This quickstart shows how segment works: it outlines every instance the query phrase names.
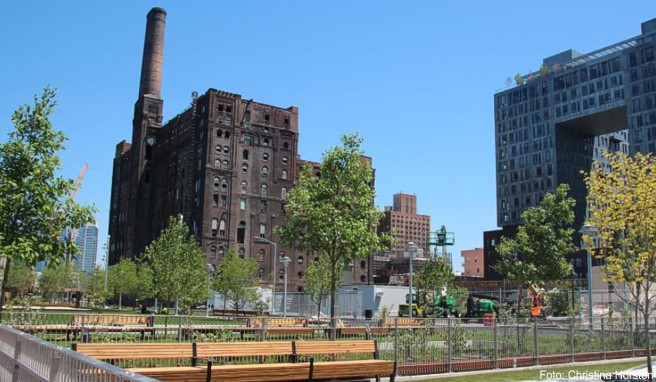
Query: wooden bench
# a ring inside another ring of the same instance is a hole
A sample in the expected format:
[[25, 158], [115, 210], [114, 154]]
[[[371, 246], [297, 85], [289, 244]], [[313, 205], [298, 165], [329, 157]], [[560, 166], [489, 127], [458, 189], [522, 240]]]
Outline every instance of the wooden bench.
[[66, 332], [66, 339], [69, 340], [72, 332], [74, 341], [80, 331], [101, 332], [136, 332], [141, 333], [141, 339], [145, 339], [145, 333], [155, 334], [154, 321], [154, 316], [141, 315], [137, 316], [133, 315], [73, 315], [68, 326], [69, 328]]
[[[389, 376], [391, 382], [394, 382], [396, 366], [394, 361], [380, 360], [376, 340], [354, 340], [352, 341], [302, 341], [294, 342], [294, 352], [297, 360], [310, 359], [310, 371], [309, 380], [322, 380], [364, 378], [374, 378], [379, 382], [381, 376]], [[313, 357], [321, 355], [329, 355], [333, 357], [351, 355], [354, 354], [369, 354], [374, 359], [356, 360], [322, 361], [314, 362]]]
[[388, 317], [383, 321], [383, 326], [390, 327], [394, 327], [398, 325], [400, 327], [418, 327], [426, 325], [426, 320], [421, 318], [417, 318], [403, 317], [396, 318]]
[[303, 318], [294, 318], [290, 317], [276, 318], [268, 318], [256, 317], [254, 318], [250, 318], [248, 324], [249, 327], [262, 327], [263, 323], [267, 327], [299, 327], [297, 326], [306, 327], [307, 325], [307, 319]]
[[[131, 372], [157, 379], [164, 382], [189, 381], [203, 382], [208, 381], [261, 381], [264, 377], [268, 381], [284, 381], [307, 380], [310, 370], [310, 363], [294, 363], [294, 344], [290, 341], [273, 341], [269, 342], [243, 342], [195, 343], [194, 356], [198, 359], [203, 359], [207, 361], [207, 367], [167, 367], [145, 368], [128, 368]], [[225, 365], [221, 363], [228, 359], [236, 359], [234, 358], [255, 360], [259, 363]], [[270, 357], [274, 357], [276, 362], [272, 363], [263, 363]]]
[[123, 360], [146, 359], [191, 359], [192, 365], [195, 365], [195, 343], [72, 343], [72, 350], [99, 360], [112, 363], [114, 361]]

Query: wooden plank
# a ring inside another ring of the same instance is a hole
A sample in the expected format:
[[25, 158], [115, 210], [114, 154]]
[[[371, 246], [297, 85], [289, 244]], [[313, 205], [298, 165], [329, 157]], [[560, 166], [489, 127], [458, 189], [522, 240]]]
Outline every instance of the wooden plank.
[[236, 381], [246, 382], [267, 381], [290, 381], [307, 380], [309, 373], [309, 363], [278, 363], [274, 364], [235, 365], [212, 366], [211, 379], [212, 382]]
[[340, 354], [340, 355], [368, 353], [373, 355], [376, 349], [374, 340], [353, 340], [351, 341], [299, 341], [295, 342], [297, 355], [307, 356], [321, 354]]
[[313, 379], [333, 379], [356, 378], [372, 378], [378, 376], [391, 376], [394, 372], [394, 362], [385, 360], [360, 360], [356, 361], [340, 361], [318, 362], [314, 362]]
[[78, 352], [100, 360], [150, 359], [163, 359], [190, 358], [193, 356], [191, 343], [92, 343], [76, 343], [74, 349]]
[[266, 341], [264, 342], [235, 342], [205, 343], [197, 343], [197, 357], [202, 358], [238, 357], [269, 356], [289, 356], [293, 355], [292, 341]]

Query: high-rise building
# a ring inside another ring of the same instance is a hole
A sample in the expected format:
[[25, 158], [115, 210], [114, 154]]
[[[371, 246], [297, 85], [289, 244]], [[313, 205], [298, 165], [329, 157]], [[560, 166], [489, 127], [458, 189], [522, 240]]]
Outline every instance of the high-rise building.
[[406, 250], [406, 244], [413, 241], [417, 246], [417, 257], [423, 257], [428, 254], [429, 249], [428, 245], [430, 237], [430, 216], [417, 214], [417, 199], [416, 195], [401, 193], [393, 195], [393, 206], [386, 206], [384, 210], [384, 217], [377, 231], [388, 234], [393, 238], [390, 248], [390, 255], [393, 257], [403, 257]]
[[604, 151], [622, 151], [626, 153], [656, 152], [656, 18], [642, 24], [642, 34], [586, 54], [568, 50], [544, 59], [540, 71], [517, 78], [517, 86], [494, 95], [497, 178], [497, 220], [499, 228], [520, 224], [520, 214], [526, 208], [537, 205], [546, 192], [554, 192], [560, 183], [570, 184], [572, 198], [576, 199], [576, 226], [580, 226], [584, 220], [586, 191], [580, 171], [589, 171], [593, 161], [603, 162], [602, 155]]
[[[153, 8], [148, 14], [138, 99], [135, 105], [131, 142], [122, 141], [117, 146], [114, 160], [109, 220], [109, 265], [115, 264], [123, 258], [136, 258], [166, 225], [170, 216], [181, 215], [202, 247], [208, 264], [218, 265], [227, 249], [233, 249], [242, 257], [254, 258], [260, 266], [259, 276], [263, 283], [271, 281], [275, 269], [277, 289], [282, 290], [284, 271], [278, 260], [284, 256], [290, 257], [288, 276], [290, 290], [302, 290], [301, 279], [310, 260], [304, 254], [283, 246], [273, 228], [284, 221], [287, 194], [294, 184], [302, 164], [307, 163], [298, 157], [298, 107], [278, 107], [243, 98], [238, 94], [211, 89], [200, 95], [193, 93], [190, 107], [163, 124], [163, 101], [160, 97], [166, 11], [160, 8]], [[355, 280], [361, 280], [361, 275], [354, 275]]]
[[559, 184], [565, 183], [570, 186], [570, 194], [576, 201], [574, 228], [578, 228], [583, 224], [586, 212], [586, 192], [581, 171], [589, 171], [594, 160], [604, 164], [603, 153], [607, 151], [620, 151], [629, 154], [640, 152], [656, 152], [656, 19], [642, 23], [640, 35], [586, 54], [568, 50], [545, 59], [539, 71], [515, 78], [517, 86], [494, 94], [497, 203], [497, 223], [503, 230], [487, 232], [485, 236], [486, 270], [496, 261], [487, 262], [493, 251], [493, 242], [497, 243], [504, 230], [510, 232], [519, 224], [522, 210], [539, 204], [545, 192], [554, 192]]
[[86, 273], [91, 273], [96, 265], [96, 256], [98, 240], [98, 226], [94, 223], [88, 223], [83, 226], [73, 231], [73, 237], [77, 246], [79, 251], [75, 258], [74, 263], [76, 267]]

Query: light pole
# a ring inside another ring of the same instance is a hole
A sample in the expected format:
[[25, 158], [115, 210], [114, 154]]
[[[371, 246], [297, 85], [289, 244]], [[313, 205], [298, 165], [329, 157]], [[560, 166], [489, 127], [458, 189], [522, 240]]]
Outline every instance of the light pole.
[[288, 266], [291, 261], [291, 260], [288, 256], [284, 256], [280, 261], [283, 263], [284, 269], [284, 284], [283, 305], [283, 317], [287, 317], [287, 291], [288, 281], [287, 283]]
[[257, 236], [253, 236], [256, 242], [258, 241], [263, 242], [269, 244], [273, 246], [273, 253], [271, 257], [272, 261], [272, 271], [273, 269], [272, 278], [272, 303], [271, 314], [275, 316], [276, 297], [275, 299], [276, 287], [276, 281], [277, 277], [276, 268], [277, 248], [277, 244], [270, 240]]
[[597, 229], [593, 225], [585, 224], [579, 231], [584, 237], [588, 237], [592, 238], [593, 242], [593, 248], [588, 248], [584, 240], [582, 240], [582, 247], [586, 250], [587, 260], [587, 282], [589, 305], [588, 303], [589, 325], [590, 329], [594, 328], [593, 327], [593, 315], [592, 292], [592, 256], [591, 252], [596, 248], [596, 237], [598, 233]]
[[413, 254], [416, 252], [417, 248], [416, 244], [413, 242], [408, 242], [406, 245], [406, 250], [409, 254], [409, 292], [408, 296], [409, 312], [409, 317], [412, 318], [413, 316]]
[[105, 244], [105, 258], [104, 283], [104, 289], [105, 293], [107, 292], [108, 274], [108, 260], [109, 254], [110, 240], [111, 236], [109, 235], [108, 234], [107, 241]]
[[211, 276], [213, 275], [214, 271], [214, 267], [212, 264], [206, 263], [207, 278], [208, 284], [207, 293], [208, 291], [208, 298], [206, 302], [206, 316], [209, 317], [210, 310], [210, 306], [211, 280]]

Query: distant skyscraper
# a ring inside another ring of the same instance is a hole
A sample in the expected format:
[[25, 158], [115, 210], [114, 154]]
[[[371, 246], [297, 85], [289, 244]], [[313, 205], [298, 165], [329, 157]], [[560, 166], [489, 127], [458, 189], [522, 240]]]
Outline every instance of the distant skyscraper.
[[72, 233], [79, 251], [74, 261], [76, 268], [80, 269], [86, 273], [90, 273], [96, 265], [96, 256], [98, 240], [98, 226], [94, 223], [89, 223], [82, 227], [81, 227]]
[[428, 255], [428, 244], [430, 236], [430, 216], [417, 214], [417, 199], [416, 195], [401, 193], [393, 195], [393, 206], [389, 206], [385, 207], [385, 216], [379, 227], [379, 232], [389, 233], [393, 239], [390, 249], [392, 256], [403, 256], [405, 251], [405, 247], [408, 242], [413, 242], [417, 245], [418, 253], [416, 256]]

